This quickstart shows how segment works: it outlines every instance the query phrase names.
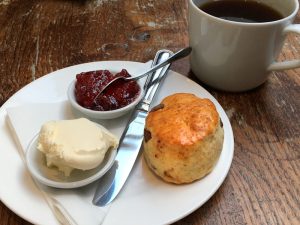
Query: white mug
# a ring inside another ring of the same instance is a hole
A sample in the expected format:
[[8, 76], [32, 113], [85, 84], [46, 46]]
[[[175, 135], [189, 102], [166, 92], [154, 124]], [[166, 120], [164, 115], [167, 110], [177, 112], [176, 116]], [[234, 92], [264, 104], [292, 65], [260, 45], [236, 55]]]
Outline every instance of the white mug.
[[200, 81], [217, 89], [236, 92], [250, 90], [264, 83], [271, 71], [290, 69], [300, 67], [300, 60], [296, 60], [281, 62], [275, 61], [280, 52], [283, 45], [286, 34], [292, 32], [300, 33], [300, 24], [292, 24], [299, 8], [298, 0], [263, 0], [262, 2], [281, 13], [283, 17], [282, 19], [270, 22], [252, 23], [235, 22], [215, 17], [204, 12], [197, 6], [213, 0], [189, 0], [189, 31], [190, 45], [193, 49], [191, 56], [191, 69]]

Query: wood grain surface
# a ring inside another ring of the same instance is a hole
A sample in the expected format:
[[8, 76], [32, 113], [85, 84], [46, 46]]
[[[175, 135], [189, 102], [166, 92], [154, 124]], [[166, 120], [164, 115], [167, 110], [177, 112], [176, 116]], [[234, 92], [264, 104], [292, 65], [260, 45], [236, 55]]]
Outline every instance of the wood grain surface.
[[[152, 59], [158, 49], [165, 48], [175, 51], [188, 45], [187, 14], [187, 0], [46, 0], [0, 0], [0, 105], [25, 85], [50, 72], [69, 66], [87, 62], [105, 60], [128, 60], [145, 62]], [[190, 215], [175, 223], [175, 225], [230, 224], [300, 224], [300, 128], [299, 123], [300, 111], [300, 69], [272, 73], [265, 84], [251, 91], [240, 93], [229, 93], [211, 89], [198, 81], [190, 70], [189, 59], [182, 59], [172, 65], [172, 69], [194, 80], [207, 89], [219, 102], [225, 110], [231, 122], [235, 140], [235, 153], [232, 166], [227, 177], [221, 187], [209, 201]], [[279, 60], [300, 58], [300, 35], [288, 35]], [[30, 225], [0, 202], [0, 225]], [[295, 22], [300, 23], [299, 12]]]

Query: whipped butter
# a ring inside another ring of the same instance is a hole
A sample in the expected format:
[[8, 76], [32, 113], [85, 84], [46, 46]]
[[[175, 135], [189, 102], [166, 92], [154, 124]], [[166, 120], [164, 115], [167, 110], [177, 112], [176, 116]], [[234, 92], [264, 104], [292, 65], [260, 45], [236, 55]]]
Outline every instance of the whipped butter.
[[37, 148], [46, 155], [46, 160], [47, 166], [55, 166], [68, 177], [73, 169], [87, 170], [92, 169], [100, 165], [104, 158], [107, 151], [111, 148], [116, 148], [118, 144], [118, 140], [116, 137], [103, 127], [99, 126], [85, 118], [81, 118], [79, 119], [71, 120], [51, 121], [44, 124], [41, 129], [39, 136], [38, 144]]

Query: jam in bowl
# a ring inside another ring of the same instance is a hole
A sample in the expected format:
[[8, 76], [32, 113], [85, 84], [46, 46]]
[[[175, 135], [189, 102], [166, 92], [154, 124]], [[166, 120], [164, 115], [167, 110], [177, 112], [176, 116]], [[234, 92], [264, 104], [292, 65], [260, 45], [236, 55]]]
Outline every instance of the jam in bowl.
[[99, 70], [80, 73], [76, 75], [76, 80], [71, 83], [68, 89], [68, 97], [72, 106], [89, 117], [99, 119], [112, 119], [123, 115], [131, 110], [141, 99], [143, 92], [141, 84], [136, 81], [126, 81], [121, 79], [115, 82], [103, 91], [100, 94], [100, 90], [110, 81], [116, 77], [119, 76], [129, 77], [130, 75], [124, 68], [121, 72], [114, 74], [107, 70]]

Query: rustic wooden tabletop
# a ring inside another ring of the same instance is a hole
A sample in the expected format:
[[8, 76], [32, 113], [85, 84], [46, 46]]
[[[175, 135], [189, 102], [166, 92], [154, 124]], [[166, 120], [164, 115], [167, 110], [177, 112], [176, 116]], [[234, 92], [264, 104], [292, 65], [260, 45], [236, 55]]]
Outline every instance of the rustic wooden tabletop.
[[[50, 72], [69, 66], [92, 61], [111, 60], [127, 60], [145, 62], [153, 58], [157, 50], [164, 48], [175, 51], [188, 45], [189, 40], [187, 26], [187, 0], [55, 0], [42, 1], [36, 0], [0, 0], [0, 105], [25, 85]], [[254, 90], [242, 93], [228, 93], [212, 89], [197, 81], [190, 69], [189, 59], [183, 59], [172, 64], [172, 69], [194, 80], [207, 89], [219, 102], [225, 110], [231, 122], [235, 139], [235, 154], [229, 174], [215, 195], [200, 208], [176, 223], [176, 225], [225, 224], [300, 224], [300, 128], [299, 124], [300, 112], [300, 69], [273, 73], [269, 77], [266, 83]], [[299, 36], [289, 35], [278, 60], [292, 59], [300, 56]], [[29, 224], [0, 202], [0, 223], [14, 225]], [[299, 12], [295, 22], [300, 22]]]

